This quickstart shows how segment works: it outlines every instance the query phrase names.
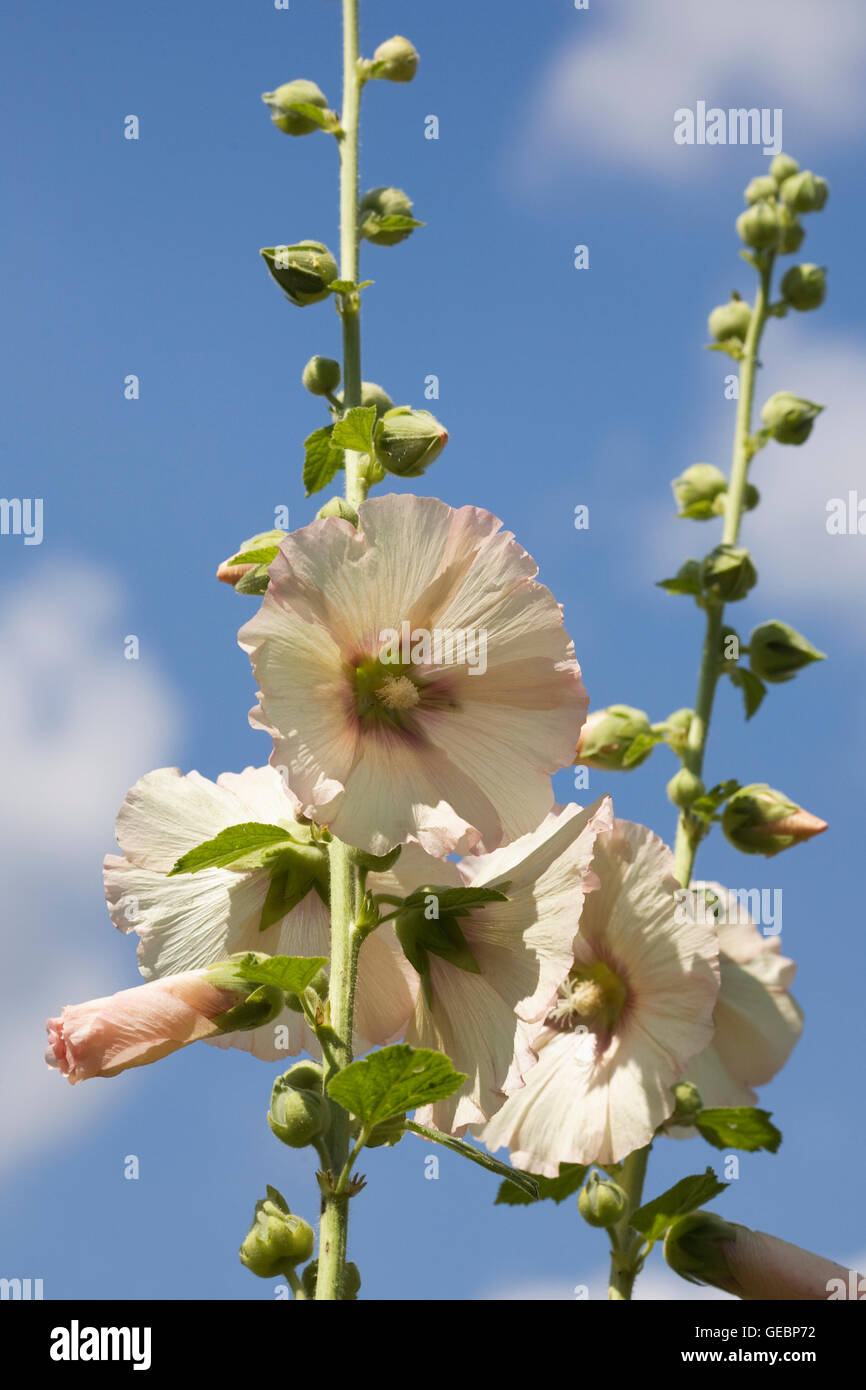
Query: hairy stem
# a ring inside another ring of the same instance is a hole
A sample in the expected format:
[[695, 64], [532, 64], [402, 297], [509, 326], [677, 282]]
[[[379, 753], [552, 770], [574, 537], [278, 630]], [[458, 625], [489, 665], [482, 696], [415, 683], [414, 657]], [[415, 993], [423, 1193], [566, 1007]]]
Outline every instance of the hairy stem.
[[[751, 427], [759, 346], [766, 321], [774, 256], [769, 254], [761, 263], [760, 282], [754, 303], [739, 368], [739, 393], [734, 436], [732, 470], [726, 497], [722, 544], [734, 545], [738, 543], [748, 472], [752, 456]], [[705, 631], [694, 716], [690, 726], [683, 758], [684, 765], [697, 776], [701, 777], [716, 689], [722, 664], [721, 636], [725, 605], [717, 603], [707, 607]], [[678, 822], [674, 856], [674, 875], [684, 888], [690, 885], [696, 855], [705, 827], [698, 819], [682, 810]]]
[[[360, 105], [362, 84], [359, 69], [358, 0], [343, 0], [343, 105], [341, 117], [340, 158], [340, 278], [357, 284], [359, 280], [359, 187], [358, 164]], [[341, 296], [343, 351], [343, 409], [347, 410], [361, 404], [361, 379], [360, 293], [354, 292]], [[346, 499], [355, 508], [365, 498], [368, 488], [361, 471], [363, 454], [347, 451], [345, 457]]]
[[641, 1205], [642, 1195], [650, 1149], [650, 1145], [635, 1151], [625, 1160], [619, 1182], [629, 1197], [626, 1213], [611, 1233], [611, 1260], [608, 1297], [608, 1301], [627, 1301], [631, 1299], [634, 1282], [640, 1267], [640, 1251], [644, 1238], [629, 1225], [630, 1215]]

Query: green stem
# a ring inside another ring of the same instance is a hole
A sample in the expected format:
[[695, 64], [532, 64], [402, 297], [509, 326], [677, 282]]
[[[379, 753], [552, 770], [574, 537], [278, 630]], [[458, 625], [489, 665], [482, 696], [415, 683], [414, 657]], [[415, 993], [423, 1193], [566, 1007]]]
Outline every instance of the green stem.
[[[340, 278], [357, 284], [359, 280], [359, 186], [358, 163], [360, 105], [362, 82], [359, 65], [359, 0], [343, 0], [343, 104], [341, 120], [342, 132], [339, 142], [340, 156]], [[341, 296], [343, 350], [343, 409], [361, 405], [360, 293], [355, 292]], [[364, 500], [369, 486], [362, 473], [363, 454], [347, 451], [345, 455], [346, 499], [355, 508]]]
[[[732, 470], [726, 497], [722, 544], [734, 545], [738, 543], [748, 472], [752, 456], [751, 429], [758, 351], [767, 317], [770, 284], [775, 256], [769, 255], [761, 263], [760, 278], [739, 368], [739, 392], [734, 436]], [[725, 605], [716, 603], [708, 605], [694, 717], [691, 723], [683, 756], [683, 764], [697, 776], [701, 777], [715, 696], [722, 662], [721, 639]], [[690, 885], [697, 850], [705, 830], [705, 825], [686, 811], [680, 811], [674, 853], [674, 875], [684, 888]]]
[[629, 1225], [630, 1215], [641, 1205], [643, 1188], [651, 1145], [645, 1147], [635, 1151], [625, 1160], [619, 1182], [628, 1195], [628, 1206], [622, 1220], [611, 1230], [611, 1263], [608, 1296], [608, 1301], [627, 1301], [631, 1299], [634, 1282], [641, 1266], [640, 1251], [644, 1238]]

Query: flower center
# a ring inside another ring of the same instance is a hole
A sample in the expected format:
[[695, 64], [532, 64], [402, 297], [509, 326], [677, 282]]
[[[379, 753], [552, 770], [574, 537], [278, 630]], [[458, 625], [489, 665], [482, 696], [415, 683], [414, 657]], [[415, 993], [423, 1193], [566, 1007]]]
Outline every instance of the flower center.
[[420, 701], [420, 692], [418, 686], [408, 677], [403, 675], [397, 676], [388, 675], [383, 682], [374, 692], [375, 696], [386, 709], [395, 711], [412, 709]]
[[406, 727], [412, 711], [419, 705], [422, 697], [422, 687], [411, 667], [387, 663], [374, 658], [358, 662], [352, 672], [353, 693], [358, 714], [364, 724], [389, 724], [399, 727]]
[[572, 1031], [581, 1026], [591, 1025], [594, 1029], [608, 1034], [613, 1032], [625, 1005], [628, 993], [627, 985], [604, 961], [596, 960], [590, 966], [573, 969], [560, 989], [558, 997], [548, 1021], [554, 1027], [562, 1031]]

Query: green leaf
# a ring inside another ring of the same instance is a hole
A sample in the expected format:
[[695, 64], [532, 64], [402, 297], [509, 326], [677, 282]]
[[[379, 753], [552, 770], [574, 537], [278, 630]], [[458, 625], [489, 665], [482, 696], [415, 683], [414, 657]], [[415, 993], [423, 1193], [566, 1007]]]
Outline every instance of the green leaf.
[[629, 1223], [646, 1237], [650, 1247], [663, 1236], [673, 1220], [700, 1208], [724, 1191], [729, 1184], [720, 1181], [712, 1168], [708, 1167], [704, 1174], [689, 1176], [679, 1181], [658, 1197], [643, 1205], [630, 1216]]
[[702, 1137], [714, 1147], [719, 1149], [732, 1148], [751, 1152], [765, 1149], [775, 1154], [782, 1140], [781, 1132], [771, 1123], [770, 1112], [750, 1107], [703, 1109], [696, 1116], [695, 1125]]
[[203, 869], [214, 867], [225, 867], [241, 859], [267, 849], [281, 842], [292, 841], [292, 835], [282, 827], [263, 823], [251, 822], [228, 827], [216, 836], [184, 854], [175, 863], [168, 876], [184, 873], [196, 873]]
[[507, 1185], [517, 1189], [528, 1203], [537, 1199], [539, 1195], [538, 1182], [535, 1177], [504, 1163], [485, 1151], [432, 1127], [423, 1126], [409, 1120], [406, 1127], [413, 1132], [443, 1146], [490, 1171], [507, 1178]]
[[578, 1191], [583, 1184], [588, 1170], [585, 1165], [560, 1164], [558, 1177], [554, 1178], [526, 1174], [522, 1176], [533, 1178], [538, 1190], [537, 1197], [533, 1198], [515, 1184], [515, 1179], [511, 1177], [501, 1185], [494, 1205], [508, 1205], [513, 1206], [528, 1205], [537, 1200], [552, 1199], [557, 1205]]
[[758, 710], [766, 693], [766, 687], [763, 681], [752, 671], [746, 667], [737, 666], [729, 670], [728, 674], [733, 684], [743, 692], [746, 719], [749, 720]]
[[327, 964], [327, 957], [266, 956], [260, 953], [250, 952], [235, 954], [226, 962], [219, 962], [209, 969], [220, 970], [230, 968], [239, 978], [256, 984], [274, 986], [288, 993], [301, 994]]
[[714, 817], [719, 808], [740, 786], [736, 779], [730, 779], [724, 782], [719, 783], [689, 805], [689, 813], [709, 823]]
[[389, 1117], [445, 1098], [453, 1094], [466, 1081], [466, 1075], [455, 1070], [449, 1058], [440, 1052], [424, 1049], [415, 1049], [405, 1044], [397, 1044], [382, 1049], [350, 1065], [332, 1079], [327, 1088], [330, 1097], [360, 1120], [365, 1128], [371, 1128]]
[[671, 594], [691, 596], [696, 597], [700, 596], [702, 590], [701, 581], [701, 567], [700, 562], [694, 559], [687, 559], [675, 576], [658, 582], [656, 587], [661, 587]]
[[508, 901], [506, 890], [510, 887], [510, 883], [506, 882], [496, 887], [473, 887], [423, 886], [413, 891], [404, 901], [404, 908], [425, 908], [429, 896], [436, 899], [440, 913], [455, 916], [467, 915], [476, 908], [487, 903]]
[[329, 289], [333, 292], [343, 294], [351, 293], [359, 289], [353, 280], [337, 279], [329, 282]]
[[341, 448], [368, 454], [372, 451], [372, 432], [376, 417], [375, 406], [357, 406], [349, 409], [346, 413], [333, 427], [333, 443]]
[[308, 497], [319, 491], [330, 483], [343, 464], [343, 454], [341, 449], [334, 447], [333, 439], [334, 425], [329, 425], [313, 431], [304, 442], [305, 454], [303, 469], [303, 480]]

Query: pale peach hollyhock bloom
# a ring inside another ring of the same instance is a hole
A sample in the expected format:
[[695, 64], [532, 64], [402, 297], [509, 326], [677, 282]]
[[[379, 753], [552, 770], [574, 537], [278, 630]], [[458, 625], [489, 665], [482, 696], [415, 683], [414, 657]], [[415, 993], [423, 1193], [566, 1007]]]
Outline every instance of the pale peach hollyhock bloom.
[[149, 1064], [195, 1041], [212, 1037], [219, 1033], [218, 1019], [250, 992], [217, 988], [202, 972], [190, 971], [77, 1005], [65, 1006], [59, 1018], [47, 1020], [48, 1038], [46, 1061], [74, 1084], [96, 1076], [109, 1077], [131, 1068]]
[[695, 883], [683, 906], [694, 916], [709, 893], [709, 912], [714, 914], [719, 937], [721, 985], [714, 1013], [714, 1032], [711, 1045], [688, 1063], [682, 1078], [695, 1084], [706, 1107], [754, 1106], [758, 1098], [753, 1088], [768, 1083], [785, 1064], [802, 1032], [803, 1011], [788, 991], [797, 969], [793, 961], [782, 955], [779, 935], [763, 936], [738, 900], [729, 890], [716, 883]]
[[601, 886], [587, 896], [579, 921], [571, 970], [541, 1027], [527, 1036], [540, 1059], [527, 1073], [525, 1087], [515, 1092], [487, 1125], [476, 1131], [492, 1152], [507, 1145], [513, 1165], [553, 1178], [562, 1163], [614, 1163], [646, 1144], [673, 1109], [672, 1087], [691, 1058], [705, 1049], [712, 1035], [712, 1018], [719, 987], [718, 946], [715, 924], [678, 921], [672, 852], [646, 827], [617, 820], [613, 829], [597, 838], [592, 866]]
[[[116, 833], [122, 856], [107, 855], [104, 867], [105, 889], [111, 918], [120, 931], [138, 933], [140, 971], [148, 981], [200, 968], [238, 952], [253, 951], [274, 955], [330, 956], [329, 910], [314, 888], [290, 911], [263, 931], [258, 928], [271, 876], [265, 869], [213, 868], [167, 877], [179, 857], [233, 825], [257, 822], [298, 830], [298, 804], [275, 769], [267, 767], [220, 776], [215, 784], [194, 771], [184, 776], [174, 767], [148, 773], [131, 789], [117, 817]], [[413, 1008], [413, 973], [396, 948], [392, 930], [385, 926], [366, 943], [359, 971], [355, 1044], [358, 1051], [390, 1041], [400, 1034]], [[276, 1019], [258, 1028], [216, 1036], [216, 1045], [242, 1048], [265, 1060], [276, 1060], [303, 1050], [319, 1055], [319, 1045], [300, 1014], [285, 1008]]]
[[458, 1134], [494, 1114], [536, 1060], [524, 1030], [539, 1030], [573, 962], [574, 940], [586, 894], [592, 898], [596, 880], [590, 868], [596, 838], [613, 823], [611, 801], [605, 796], [584, 811], [574, 805], [554, 809], [534, 832], [493, 853], [463, 858], [459, 863], [434, 860], [415, 844], [405, 845], [395, 866], [386, 874], [372, 874], [367, 883], [372, 891], [406, 895], [422, 885], [488, 887], [506, 884], [507, 901], [488, 903], [459, 918], [459, 926], [479, 972], [466, 970], [430, 952], [430, 992], [417, 988], [414, 1012], [404, 1036], [412, 1046], [443, 1051], [468, 1078], [456, 1095], [418, 1111], [417, 1120]]
[[[286, 767], [304, 812], [350, 844], [379, 855], [411, 837], [440, 858], [457, 848], [492, 850], [533, 830], [552, 807], [550, 773], [570, 764], [588, 701], [558, 603], [536, 579], [537, 565], [490, 512], [467, 506], [455, 510], [437, 499], [388, 494], [360, 504], [358, 529], [342, 518], [321, 519], [285, 538], [269, 570], [271, 583], [258, 613], [240, 630], [239, 643], [250, 655], [260, 691], [250, 721], [274, 737], [273, 765]], [[398, 660], [389, 645], [391, 633], [402, 635]], [[455, 637], [426, 650], [437, 633]]]

